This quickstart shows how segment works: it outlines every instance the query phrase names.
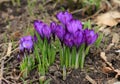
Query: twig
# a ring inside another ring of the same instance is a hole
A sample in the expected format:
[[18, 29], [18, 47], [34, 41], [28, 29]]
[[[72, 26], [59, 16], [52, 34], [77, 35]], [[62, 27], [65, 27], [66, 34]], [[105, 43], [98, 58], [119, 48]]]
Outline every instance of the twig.
[[[1, 43], [0, 46], [10, 44], [8, 42], [6, 43]], [[13, 43], [18, 43], [20, 41], [16, 41], [14, 42], [10, 42]]]
[[6, 55], [10, 56], [12, 48], [12, 43], [9, 43], [8, 46], [7, 54]]
[[0, 76], [0, 84], [4, 84], [2, 82], [3, 79], [7, 84], [10, 84], [9, 81], [4, 78], [3, 75], [4, 71], [3, 73], [4, 65], [4, 60], [1, 61], [1, 65]]
[[103, 9], [102, 7], [100, 10], [99, 10], [94, 14], [84, 19], [83, 20], [83, 21], [87, 20], [91, 18], [93, 18], [99, 14]]
[[[3, 59], [4, 60], [8, 57], [10, 56], [6, 55], [4, 56], [0, 59], [0, 63]], [[10, 54], [13, 53], [13, 52], [18, 50], [20, 48], [18, 48], [14, 49], [14, 50], [10, 52]]]
[[96, 84], [98, 83], [94, 80], [88, 75], [87, 74], [85, 78], [92, 84]]
[[84, 8], [80, 9], [70, 12], [72, 13], [70, 14], [74, 14], [82, 11], [86, 9]]
[[0, 84], [2, 84], [3, 74], [4, 62], [4, 60], [2, 60], [0, 73]]

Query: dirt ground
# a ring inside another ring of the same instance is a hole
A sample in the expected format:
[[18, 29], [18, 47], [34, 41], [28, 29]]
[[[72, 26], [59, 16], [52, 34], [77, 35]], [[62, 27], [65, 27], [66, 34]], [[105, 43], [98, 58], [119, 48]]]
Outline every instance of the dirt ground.
[[[23, 80], [21, 77], [21, 72], [19, 69], [19, 64], [20, 64], [17, 59], [18, 49], [18, 41], [21, 37], [29, 34], [29, 30], [33, 30], [33, 21], [37, 19], [42, 20], [43, 20], [48, 23], [52, 21], [57, 21], [55, 16], [57, 12], [63, 10], [61, 7], [63, 7], [71, 12], [75, 18], [79, 19], [83, 22], [89, 20], [87, 19], [91, 19], [93, 25], [96, 25], [93, 20], [98, 14], [107, 12], [112, 9], [104, 9], [98, 13], [94, 10], [93, 14], [88, 15], [82, 11], [79, 11], [79, 9], [80, 8], [68, 10], [71, 9], [65, 4], [67, 3], [61, 4], [59, 4], [54, 1], [50, 0], [44, 2], [40, 0], [38, 0], [35, 6], [36, 7], [28, 7], [27, 0], [22, 0], [21, 5], [22, 6], [13, 5], [11, 1], [8, 0], [0, 2], [0, 78], [1, 84], [22, 84], [26, 82], [26, 84], [39, 84], [39, 76], [36, 71], [36, 69], [35, 69], [30, 73], [28, 77]], [[62, 80], [62, 71], [60, 67], [58, 66], [59, 62], [59, 58], [56, 58], [56, 61], [53, 66], [50, 67], [48, 72], [45, 77], [47, 79], [51, 79], [49, 84], [120, 84], [120, 39], [120, 24], [118, 23], [117, 25], [113, 26], [106, 25], [104, 26], [100, 26], [100, 28], [104, 28], [100, 31], [103, 35], [103, 38], [99, 48], [95, 48], [95, 46], [90, 47], [90, 52], [86, 58], [85, 65], [84, 69], [82, 70], [79, 69], [75, 70], [71, 70], [71, 69], [67, 71], [67, 76], [66, 80]], [[116, 10], [120, 11], [116, 6], [115, 10]], [[108, 2], [111, 4], [110, 0]]]

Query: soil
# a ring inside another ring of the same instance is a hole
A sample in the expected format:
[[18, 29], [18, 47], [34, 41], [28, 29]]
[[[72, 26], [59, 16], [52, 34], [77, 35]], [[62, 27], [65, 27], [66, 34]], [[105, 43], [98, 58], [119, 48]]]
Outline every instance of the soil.
[[[21, 77], [19, 67], [20, 62], [18, 62], [17, 58], [18, 52], [19, 50], [17, 49], [18, 45], [18, 41], [21, 37], [29, 34], [28, 30], [33, 30], [33, 21], [37, 19], [43, 20], [49, 24], [52, 20], [57, 21], [55, 17], [57, 17], [55, 15], [57, 12], [62, 10], [61, 6], [62, 6], [66, 9], [68, 9], [68, 8], [65, 2], [63, 5], [59, 4], [59, 5], [54, 1], [50, 0], [43, 2], [41, 0], [37, 1], [36, 5], [35, 6], [32, 10], [33, 15], [30, 14], [29, 9], [27, 2], [27, 0], [22, 0], [21, 2], [21, 6], [13, 5], [11, 1], [7, 0], [6, 1], [0, 2], [0, 60], [1, 68], [0, 81], [2, 78], [2, 83], [0, 84], [22, 84], [25, 82], [28, 84], [32, 83], [33, 84], [39, 84], [39, 76], [36, 70], [37, 69], [32, 70], [28, 77], [23, 80]], [[105, 68], [103, 67], [109, 67], [103, 59], [101, 59], [100, 54], [101, 52], [105, 52], [107, 59], [108, 62], [111, 63], [114, 68], [119, 70], [120, 68], [120, 52], [115, 52], [120, 49], [120, 41], [119, 41], [109, 48], [109, 47], [112, 42], [113, 37], [113, 33], [117, 33], [120, 37], [120, 24], [116, 25], [118, 26], [112, 27], [106, 27], [106, 29], [109, 28], [111, 32], [106, 35], [106, 33], [102, 32], [104, 36], [99, 48], [95, 48], [95, 46], [92, 46], [89, 53], [87, 57], [86, 56], [85, 66], [83, 70], [78, 69], [76, 70], [71, 69], [67, 71], [67, 75], [66, 80], [62, 80], [62, 70], [59, 66], [59, 60], [60, 59], [56, 58], [56, 62], [50, 67], [48, 72], [45, 77], [47, 79], [51, 79], [49, 84], [91, 84], [92, 82], [88, 79], [85, 77], [88, 76], [98, 84], [114, 84], [111, 82], [119, 82], [120, 80], [120, 76], [116, 77], [115, 77], [117, 73], [113, 72], [106, 73], [103, 69]], [[85, 21], [86, 18], [90, 16], [78, 13], [72, 15], [74, 16], [74, 17]], [[13, 49], [12, 47], [13, 52], [9, 55], [6, 55], [7, 50], [9, 45], [12, 41]], [[2, 65], [2, 60], [4, 60], [4, 62]], [[4, 66], [2, 70], [2, 68], [3, 64]], [[4, 58], [4, 59], [1, 58], [5, 57]], [[73, 11], [76, 9], [72, 10]]]

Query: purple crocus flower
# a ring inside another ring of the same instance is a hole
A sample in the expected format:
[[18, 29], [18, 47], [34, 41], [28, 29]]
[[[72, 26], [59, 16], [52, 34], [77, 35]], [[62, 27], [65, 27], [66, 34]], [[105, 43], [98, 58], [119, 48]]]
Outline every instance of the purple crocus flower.
[[89, 45], [93, 44], [97, 39], [98, 38], [98, 34], [93, 31], [95, 30], [86, 29], [84, 30], [85, 42], [88, 46]]
[[38, 34], [43, 38], [42, 28], [43, 28], [44, 23], [42, 21], [36, 20], [34, 22], [34, 27]]
[[33, 40], [32, 36], [25, 36], [21, 38], [20, 41], [19, 47], [20, 51], [24, 52], [22, 51], [27, 50], [29, 53], [33, 48]]
[[55, 22], [51, 22], [50, 25], [51, 30], [52, 34], [55, 34], [56, 30], [56, 28], [57, 24]]
[[62, 23], [65, 24], [71, 20], [73, 18], [71, 14], [66, 11], [67, 12], [59, 12], [57, 15], [58, 20]]
[[50, 25], [51, 30], [54, 42], [55, 40], [55, 34], [57, 27], [56, 29], [57, 25], [55, 22], [51, 22]]
[[51, 35], [51, 31], [50, 27], [45, 24], [46, 25], [43, 25], [42, 31], [43, 37], [47, 38], [49, 40]]
[[74, 44], [73, 39], [74, 41], [73, 34], [67, 33], [66, 34], [64, 38], [64, 44], [67, 46], [71, 48]]
[[38, 39], [37, 38], [36, 34], [34, 34], [33, 41], [36, 42], [37, 42]]
[[34, 23], [34, 27], [35, 29], [41, 37], [42, 39], [45, 38], [50, 39], [51, 31], [50, 27], [46, 24], [41, 21], [35, 20]]
[[83, 32], [84, 31], [76, 31], [74, 34], [74, 38], [73, 42], [74, 40], [74, 44], [78, 49], [79, 47], [84, 41], [82, 40], [84, 40], [83, 37], [84, 39]]
[[59, 41], [63, 41], [63, 38], [65, 34], [65, 30], [62, 25], [57, 25], [55, 35], [56, 33], [56, 36], [61, 40]]
[[79, 20], [75, 20], [73, 19], [67, 23], [67, 31], [71, 33], [74, 33], [78, 30], [82, 30], [82, 24]]

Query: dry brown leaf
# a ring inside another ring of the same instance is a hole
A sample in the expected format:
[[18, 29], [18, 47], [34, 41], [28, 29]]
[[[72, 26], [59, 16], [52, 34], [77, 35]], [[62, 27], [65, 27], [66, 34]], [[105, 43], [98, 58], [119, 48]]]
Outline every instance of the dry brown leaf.
[[117, 33], [113, 33], [112, 42], [113, 43], [118, 43], [119, 41], [119, 35]]
[[120, 12], [116, 11], [110, 11], [111, 16], [115, 19], [119, 19], [120, 17]]
[[106, 58], [105, 52], [101, 52], [100, 54], [100, 58], [101, 57], [103, 61], [105, 61], [106, 64], [113, 70], [114, 70], [114, 68], [111, 63], [107, 61], [107, 56]]
[[104, 30], [107, 26], [106, 25], [102, 25], [99, 29], [99, 31], [104, 31]]
[[104, 73], [108, 73], [112, 71], [114, 71], [109, 67], [103, 67], [102, 70]]
[[0, 0], [0, 3], [7, 1], [11, 1], [9, 0]]
[[107, 46], [106, 51], [107, 51], [111, 49], [114, 45], [114, 43], [111, 43]]
[[106, 84], [120, 84], [116, 82], [118, 82], [119, 81], [115, 78], [111, 79], [109, 79]]
[[111, 29], [109, 28], [105, 28], [107, 29], [103, 29], [103, 34], [106, 36], [110, 34], [111, 33]]
[[101, 58], [105, 61], [107, 61], [107, 57], [105, 56], [105, 52], [101, 52], [100, 57], [101, 55]]
[[13, 32], [10, 37], [10, 39], [16, 40], [17, 39], [21, 37], [22, 35], [20, 31], [15, 31], [17, 32]]
[[112, 0], [112, 4], [116, 6], [116, 5], [119, 6], [120, 6], [120, 0]]
[[113, 71], [117, 72], [116, 76], [114, 77], [117, 78], [120, 76], [120, 70], [116, 69]]
[[120, 12], [116, 11], [112, 11], [105, 13], [98, 16], [96, 19], [98, 25], [102, 25], [113, 26], [117, 25], [119, 21], [120, 17]]
[[118, 82], [114, 82], [113, 84], [120, 84], [120, 82], [116, 81]]

